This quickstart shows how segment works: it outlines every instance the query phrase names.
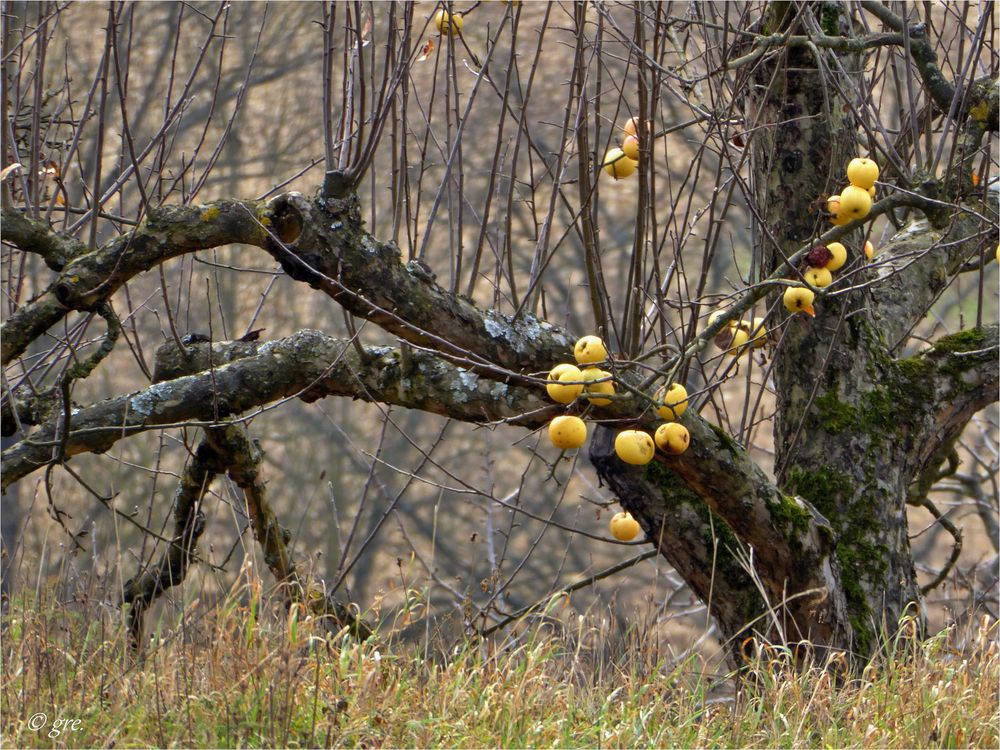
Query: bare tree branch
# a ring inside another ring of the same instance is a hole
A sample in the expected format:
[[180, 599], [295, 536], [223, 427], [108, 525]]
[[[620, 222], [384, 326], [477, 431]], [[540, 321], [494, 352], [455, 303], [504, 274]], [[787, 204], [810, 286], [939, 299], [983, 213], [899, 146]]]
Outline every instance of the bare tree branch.
[[205, 517], [201, 510], [202, 500], [214, 477], [222, 470], [218, 455], [207, 441], [203, 440], [186, 466], [173, 499], [174, 538], [157, 564], [140, 572], [124, 584], [122, 591], [122, 603], [129, 606], [128, 615], [129, 644], [134, 650], [141, 649], [144, 615], [149, 606], [168, 589], [183, 582], [190, 566], [194, 562], [197, 543], [205, 527]]

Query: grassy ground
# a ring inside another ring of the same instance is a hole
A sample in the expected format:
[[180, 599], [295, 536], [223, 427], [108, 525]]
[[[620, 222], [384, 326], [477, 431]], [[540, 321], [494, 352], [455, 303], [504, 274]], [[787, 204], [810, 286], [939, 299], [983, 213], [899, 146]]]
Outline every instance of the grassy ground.
[[996, 627], [982, 626], [959, 651], [953, 633], [944, 633], [919, 646], [897, 650], [838, 686], [829, 671], [789, 672], [779, 649], [766, 651], [749, 667], [753, 678], [737, 684], [693, 656], [674, 663], [650, 659], [635, 636], [610, 651], [599, 632], [580, 617], [573, 630], [537, 626], [504, 647], [464, 645], [426, 659], [402, 644], [357, 644], [344, 635], [325, 633], [320, 623], [294, 617], [286, 622], [261, 615], [256, 598], [248, 605], [236, 599], [208, 612], [193, 602], [183, 613], [159, 619], [146, 658], [135, 664], [127, 654], [116, 610], [90, 603], [63, 605], [21, 599], [11, 602], [3, 633], [2, 744], [6, 747], [154, 746], [545, 747], [998, 747], [997, 683], [1000, 677]]

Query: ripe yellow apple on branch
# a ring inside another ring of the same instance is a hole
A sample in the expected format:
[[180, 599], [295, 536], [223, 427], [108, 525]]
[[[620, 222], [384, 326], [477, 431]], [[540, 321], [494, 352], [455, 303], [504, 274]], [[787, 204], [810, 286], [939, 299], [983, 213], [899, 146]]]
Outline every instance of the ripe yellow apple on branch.
[[451, 36], [457, 33], [460, 34], [464, 26], [464, 21], [461, 14], [457, 12], [451, 13], [443, 9], [437, 12], [435, 16], [435, 24], [439, 33]]
[[688, 394], [685, 387], [678, 383], [673, 383], [668, 387], [664, 387], [658, 390], [653, 399], [663, 404], [656, 409], [657, 415], [666, 420], [678, 420], [687, 408], [688, 404], [687, 400]]
[[875, 183], [880, 175], [878, 166], [873, 160], [863, 157], [858, 157], [851, 160], [847, 168], [847, 176], [850, 184], [838, 195], [831, 195], [827, 201], [827, 210], [830, 215], [830, 221], [835, 226], [843, 225], [853, 220], [866, 218], [876, 197]]
[[617, 436], [615, 442], [615, 452], [621, 460], [628, 464], [641, 466], [649, 463], [655, 455], [655, 446], [653, 438], [646, 432], [642, 430], [622, 430]]
[[630, 541], [636, 537], [640, 530], [640, 525], [627, 511], [623, 511], [614, 515], [611, 519], [609, 525], [610, 532], [614, 538], [620, 541]]
[[637, 162], [627, 156], [621, 148], [612, 148], [606, 154], [603, 163], [604, 171], [617, 180], [623, 179], [632, 175], [635, 171], [637, 167]]
[[846, 248], [841, 242], [830, 242], [826, 246], [832, 256], [825, 266], [827, 270], [832, 272], [841, 268], [845, 263], [847, 259], [847, 253]]
[[804, 287], [788, 287], [783, 296], [783, 302], [786, 309], [791, 313], [804, 312], [810, 316], [815, 316], [815, 311], [813, 304], [815, 297], [815, 293]]
[[639, 142], [637, 136], [629, 135], [622, 141], [621, 149], [628, 158], [638, 162], [639, 156]]
[[605, 345], [600, 337], [593, 335], [587, 335], [579, 339], [574, 346], [574, 355], [578, 364], [593, 364], [607, 360], [607, 350]]
[[868, 190], [872, 189], [879, 176], [879, 169], [877, 165], [873, 160], [859, 156], [858, 158], [852, 159], [847, 168], [847, 176], [851, 185]]
[[829, 286], [833, 280], [831, 272], [825, 267], [819, 268], [809, 268], [804, 272], [803, 276], [806, 282], [817, 288], [823, 288]]
[[587, 429], [585, 421], [576, 416], [564, 415], [555, 418], [549, 423], [548, 430], [550, 440], [555, 447], [564, 450], [578, 448], [586, 442], [587, 436]]
[[654, 436], [655, 443], [660, 449], [669, 454], [678, 455], [686, 451], [690, 441], [690, 436], [689, 432], [685, 426], [676, 422], [667, 422], [658, 427]]
[[546, 390], [549, 397], [558, 403], [567, 404], [572, 403], [583, 391], [584, 386], [582, 382], [583, 378], [581, 370], [574, 365], [566, 363], [558, 365], [550, 371], [547, 381]]
[[872, 198], [867, 189], [854, 185], [850, 185], [841, 192], [839, 212], [840, 217], [852, 220], [865, 218], [871, 210], [872, 204]]
[[[588, 394], [596, 394], [615, 395], [615, 389], [611, 373], [596, 367], [588, 367], [583, 370], [582, 377], [585, 382], [584, 390]], [[587, 395], [589, 402], [597, 406], [607, 406], [611, 404], [612, 400], [608, 398], [603, 398]]]

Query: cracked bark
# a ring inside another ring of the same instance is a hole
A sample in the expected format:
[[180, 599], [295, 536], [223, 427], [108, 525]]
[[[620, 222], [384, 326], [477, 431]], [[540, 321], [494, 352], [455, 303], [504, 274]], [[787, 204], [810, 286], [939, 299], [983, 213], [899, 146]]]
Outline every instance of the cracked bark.
[[[308, 329], [274, 342], [230, 342], [212, 347], [206, 342], [189, 347], [193, 353], [188, 365], [205, 367], [194, 375], [181, 376], [77, 410], [72, 419], [73, 429], [65, 443], [65, 456], [107, 451], [119, 439], [166, 425], [194, 421], [212, 424], [279, 399], [297, 397], [309, 402], [330, 394], [404, 406], [472, 422], [501, 421], [538, 428], [560, 410], [545, 398], [544, 388], [508, 385], [483, 379], [428, 352], [411, 352], [412, 368], [404, 372], [399, 350], [387, 347], [366, 347], [364, 363], [351, 343]], [[3, 488], [50, 462], [63, 415], [57, 414], [32, 434], [3, 453]], [[177, 373], [178, 364], [159, 356], [158, 375], [162, 377]]]

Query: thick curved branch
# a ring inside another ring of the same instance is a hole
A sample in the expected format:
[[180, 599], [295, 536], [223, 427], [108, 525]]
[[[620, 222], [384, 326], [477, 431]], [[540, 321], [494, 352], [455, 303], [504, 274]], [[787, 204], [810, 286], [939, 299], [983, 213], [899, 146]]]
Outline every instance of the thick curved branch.
[[910, 458], [912, 475], [916, 476], [931, 464], [943, 445], [947, 445], [958, 436], [975, 413], [997, 401], [1000, 381], [997, 365], [1000, 327], [993, 325], [982, 329], [972, 329], [941, 338], [928, 350], [899, 363], [907, 382], [905, 386], [922, 395], [923, 411], [915, 416], [916, 429]]
[[[676, 476], [656, 462], [645, 468], [624, 466], [616, 457], [613, 446], [615, 435], [613, 430], [598, 428], [590, 443], [590, 459], [602, 481], [607, 483], [625, 509], [643, 524], [646, 539], [677, 571], [698, 597], [708, 604], [725, 633], [740, 633], [753, 618], [753, 614], [764, 611], [764, 603], [749, 574], [740, 565], [735, 554], [739, 544], [729, 527], [709, 510], [705, 503]], [[740, 638], [729, 646], [739, 647]]]
[[903, 343], [910, 330], [924, 315], [952, 279], [984, 243], [991, 247], [996, 245], [995, 226], [984, 230], [983, 221], [973, 214], [962, 213], [956, 216], [946, 230], [935, 229], [927, 219], [915, 220], [894, 236], [880, 251], [873, 268], [876, 279], [870, 303], [870, 309], [886, 344], [892, 349]]
[[[234, 357], [243, 357], [209, 370], [164, 382], [78, 410], [72, 416], [72, 431], [65, 441], [65, 456], [106, 451], [121, 438], [164, 426], [194, 421], [212, 424], [280, 399], [297, 397], [310, 401], [334, 394], [417, 409], [472, 422], [504, 421], [529, 427], [542, 426], [558, 409], [546, 399], [544, 389], [491, 382], [424, 351], [412, 351], [410, 371], [404, 370], [399, 351], [385, 346], [364, 349], [365, 363], [350, 342], [331, 338], [308, 329], [274, 342], [235, 342], [210, 355], [207, 342], [193, 347], [204, 362], [212, 358], [218, 364]], [[56, 415], [37, 431], [3, 453], [2, 486], [7, 487], [53, 459], [53, 448], [60, 442], [61, 415]]]
[[423, 262], [402, 263], [400, 249], [391, 243], [381, 243], [364, 229], [355, 195], [343, 200], [311, 200], [292, 192], [273, 201], [272, 209], [277, 235], [289, 238], [279, 245], [273, 242], [267, 247], [289, 275], [327, 293], [349, 311], [367, 319], [387, 331], [417, 345], [431, 347], [444, 356], [477, 360], [485, 367], [495, 366], [513, 372], [547, 369], [570, 356], [573, 340], [560, 329], [527, 313], [515, 319], [491, 309], [481, 310], [468, 298], [446, 290], [437, 284], [433, 273]]
[[[74, 257], [63, 267], [59, 276], [45, 291], [10, 315], [0, 331], [0, 358], [5, 365], [18, 356], [37, 338], [72, 311], [87, 311], [96, 309], [130, 279], [157, 266], [167, 260], [187, 253], [231, 243], [243, 243], [262, 246], [267, 236], [260, 213], [265, 205], [252, 201], [225, 200], [199, 207], [173, 206], [151, 209], [146, 220], [134, 230], [118, 237], [96, 251]], [[6, 234], [10, 225], [23, 227], [28, 233], [34, 247], [69, 247], [75, 254], [79, 247], [73, 240], [50, 230], [47, 237], [39, 222], [32, 222], [25, 228], [21, 212], [4, 208], [2, 215]]]
[[61, 271], [70, 260], [86, 253], [87, 247], [77, 239], [54, 232], [46, 222], [28, 218], [23, 212], [6, 209], [3, 213], [3, 241], [11, 244], [23, 251], [33, 253], [42, 257], [48, 267], [55, 271]]
[[11, 315], [2, 330], [2, 364], [21, 354], [29, 344], [72, 310], [92, 310], [131, 278], [170, 259], [187, 253], [231, 243], [241, 243], [263, 247], [278, 260], [289, 275], [327, 293], [352, 312], [417, 345], [433, 347], [454, 357], [479, 357], [483, 366], [495, 366], [513, 371], [545, 369], [568, 356], [573, 342], [566, 333], [528, 313], [514, 319], [492, 310], [481, 310], [469, 299], [442, 289], [422, 264], [401, 264], [399, 249], [390, 243], [380, 243], [363, 228], [355, 196], [342, 200], [320, 198], [313, 202], [294, 192], [265, 203], [230, 200], [194, 207], [171, 206], [154, 210], [140, 226], [102, 248], [72, 261], [46, 291]]
[[372, 629], [351, 608], [325, 592], [307, 590], [288, 547], [291, 540], [291, 533], [281, 526], [268, 498], [266, 486], [261, 473], [263, 453], [255, 441], [251, 440], [244, 427], [236, 425], [206, 429], [205, 441], [219, 454], [224, 470], [244, 494], [255, 538], [262, 548], [265, 563], [274, 576], [285, 604], [289, 607], [296, 602], [304, 604], [313, 614], [333, 619], [328, 625], [334, 630], [347, 626], [358, 639], [365, 640], [373, 634]]
[[173, 500], [174, 537], [158, 563], [141, 571], [122, 586], [122, 603], [129, 606], [127, 617], [130, 648], [137, 651], [141, 646], [145, 612], [152, 603], [168, 589], [183, 582], [190, 566], [195, 560], [197, 542], [205, 526], [205, 518], [200, 508], [203, 498], [215, 476], [223, 470], [216, 452], [206, 441], [202, 441], [184, 470]]

